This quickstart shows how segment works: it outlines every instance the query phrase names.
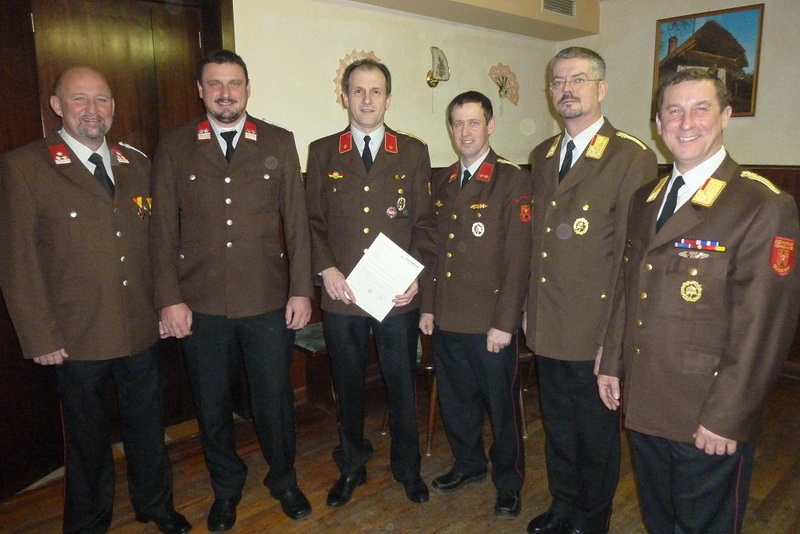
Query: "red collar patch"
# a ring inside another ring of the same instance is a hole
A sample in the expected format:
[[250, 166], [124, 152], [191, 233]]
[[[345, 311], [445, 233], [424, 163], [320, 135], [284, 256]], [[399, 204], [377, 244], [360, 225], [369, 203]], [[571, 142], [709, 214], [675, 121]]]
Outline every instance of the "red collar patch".
[[119, 163], [125, 163], [125, 164], [129, 163], [128, 159], [126, 158], [124, 154], [118, 146], [114, 145], [109, 145], [110, 151]]
[[244, 127], [244, 135], [245, 139], [253, 141], [257, 141], [257, 128], [255, 124], [249, 121], [246, 121]]
[[448, 179], [448, 183], [455, 181], [458, 175], [459, 165], [460, 164], [456, 164], [451, 170], [451, 173]]
[[486, 162], [484, 162], [480, 167], [477, 174], [477, 179], [481, 181], [488, 182], [490, 181], [493, 171], [494, 165]]
[[386, 131], [385, 136], [384, 148], [387, 152], [394, 153], [398, 153], [397, 142], [397, 137], [387, 132]]
[[339, 153], [341, 154], [345, 153], [349, 151], [353, 148], [352, 135], [349, 131], [344, 133], [340, 136], [339, 143]]
[[197, 140], [211, 140], [211, 128], [209, 120], [205, 120], [198, 123], [197, 130]]
[[66, 144], [60, 144], [58, 145], [53, 145], [49, 146], [50, 153], [53, 158], [55, 164], [59, 165], [63, 164], [67, 164], [71, 163], [71, 159], [70, 159]]

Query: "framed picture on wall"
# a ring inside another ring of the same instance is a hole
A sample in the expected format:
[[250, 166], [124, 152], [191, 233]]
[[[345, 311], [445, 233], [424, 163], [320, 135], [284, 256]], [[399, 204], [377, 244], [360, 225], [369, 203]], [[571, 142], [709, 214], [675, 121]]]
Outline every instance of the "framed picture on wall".
[[713, 70], [727, 86], [732, 96], [733, 116], [755, 116], [755, 111], [764, 3], [736, 8], [694, 14], [657, 20], [656, 25], [655, 56], [652, 105], [653, 117], [656, 111], [658, 87], [662, 80], [677, 71], [697, 67]]

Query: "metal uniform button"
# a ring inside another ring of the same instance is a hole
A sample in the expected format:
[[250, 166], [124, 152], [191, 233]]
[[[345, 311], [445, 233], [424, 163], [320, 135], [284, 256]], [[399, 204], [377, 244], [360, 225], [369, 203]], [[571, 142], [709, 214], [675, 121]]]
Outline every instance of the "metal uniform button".
[[452, 253], [451, 252], [447, 252], [446, 255], [447, 258], [451, 258], [452, 257]]
[[371, 230], [367, 227], [366, 226], [363, 230], [364, 235], [365, 234], [368, 234], [370, 231]]
[[285, 256], [286, 255], [282, 252], [280, 255], [280, 258], [284, 258]]
[[555, 208], [556, 206], [557, 208], [557, 202], [554, 200], [551, 201], [551, 206]]
[[545, 277], [541, 277], [540, 280], [541, 283], [545, 283], [546, 282], [546, 278]]
[[451, 220], [456, 220], [457, 219], [457, 215], [455, 213], [451, 214]]
[[228, 198], [225, 199], [225, 204], [229, 205], [232, 204], [232, 199]]
[[70, 212], [70, 217], [72, 218], [76, 218], [77, 216], [77, 212], [73, 211]]
[[231, 178], [229, 177], [225, 177], [225, 180], [224, 178], [225, 183], [231, 183]]
[[547, 252], [543, 251], [541, 254], [542, 259], [543, 258], [547, 258], [548, 255]]
[[196, 176], [192, 174], [192, 175], [189, 176], [189, 179], [190, 181], [194, 181], [196, 178]]
[[228, 219], [226, 222], [226, 223], [228, 226], [232, 226], [233, 222], [232, 220]]
[[698, 274], [698, 270], [695, 268], [691, 268], [689, 271], [690, 276], [695, 276]]
[[126, 258], [124, 255], [120, 257], [120, 261], [123, 262], [127, 261], [126, 260]]
[[546, 233], [550, 233], [551, 232], [551, 228], [550, 227], [546, 227], [545, 230]]
[[399, 190], [398, 188], [398, 194], [402, 194], [404, 193], [404, 189], [400, 188]]
[[122, 231], [117, 231], [116, 234], [116, 236], [121, 238], [123, 235]]
[[365, 213], [369, 213], [370, 209], [371, 208], [367, 206], [363, 208], [363, 210]]
[[641, 349], [637, 347], [635, 350], [635, 352], [637, 355], [641, 355], [642, 354], [642, 350]]
[[588, 211], [589, 207], [589, 206], [590, 205], [586, 204], [582, 206], [582, 210], [584, 211]]
[[233, 243], [231, 242], [227, 242], [227, 248], [231, 248], [233, 247]]
[[453, 238], [454, 240], [455, 235], [453, 233], [449, 233], [448, 235], [448, 239], [452, 240]]
[[365, 186], [364, 189], [365, 192], [369, 192], [370, 191], [370, 187], [369, 186]]
[[446, 272], [446, 277], [449, 277], [447, 278], [451, 277], [451, 272], [447, 271], [449, 272]]
[[263, 177], [265, 180], [269, 180], [270, 178], [270, 174], [264, 174]]
[[127, 280], [123, 280], [122, 285], [126, 287], [129, 285], [129, 284]]
[[642, 327], [643, 325], [643, 321], [641, 320], [637, 320], [636, 322], [636, 326], [638, 327]]
[[498, 289], [496, 289], [492, 292], [495, 294], [499, 294], [500, 290]]
[[645, 265], [645, 269], [648, 271], [652, 271], [653, 267], [652, 264], [649, 263]]
[[646, 292], [642, 292], [640, 295], [640, 299], [645, 299], [647, 298], [647, 294]]
[[605, 294], [601, 294], [600, 297], [601, 300], [605, 300], [607, 299], [607, 295]]
[[179, 253], [179, 259], [183, 260], [184, 258], [185, 260], [185, 255], [181, 253], [180, 255]]

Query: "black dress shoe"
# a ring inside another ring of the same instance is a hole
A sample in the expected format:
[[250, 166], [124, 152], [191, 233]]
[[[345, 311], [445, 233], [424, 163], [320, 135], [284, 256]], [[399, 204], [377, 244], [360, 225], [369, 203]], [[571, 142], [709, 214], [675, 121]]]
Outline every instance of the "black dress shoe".
[[423, 480], [419, 476], [416, 480], [403, 484], [406, 495], [409, 500], [415, 503], [423, 503], [429, 501], [429, 491], [427, 486]]
[[174, 510], [173, 510], [162, 516], [153, 516], [137, 515], [136, 518], [140, 523], [154, 522], [160, 531], [165, 534], [182, 534], [190, 531], [192, 527], [185, 517]]
[[270, 491], [271, 496], [280, 501], [284, 513], [290, 518], [294, 520], [298, 520], [306, 518], [311, 514], [312, 510], [310, 503], [299, 487], [294, 486], [277, 493]]
[[327, 505], [331, 507], [340, 507], [345, 505], [350, 500], [355, 487], [362, 485], [366, 483], [366, 469], [363, 467], [357, 471], [355, 475], [351, 476], [342, 475], [330, 490], [327, 497]]
[[494, 512], [496, 516], [502, 519], [512, 519], [519, 516], [521, 509], [521, 500], [519, 491], [511, 490], [500, 490], [498, 493], [496, 503], [494, 508]]
[[484, 481], [487, 475], [486, 471], [476, 474], [469, 475], [451, 470], [451, 471], [439, 477], [435, 478], [432, 482], [433, 489], [440, 493], [449, 494], [457, 491], [466, 484], [471, 483], [476, 483]]
[[236, 512], [236, 508], [238, 504], [238, 499], [222, 499], [216, 498], [209, 512], [207, 520], [207, 527], [210, 532], [221, 532], [229, 530], [233, 527], [237, 519]]
[[539, 515], [530, 521], [527, 527], [528, 534], [563, 534], [567, 531], [568, 525], [565, 519], [556, 516], [550, 511]]

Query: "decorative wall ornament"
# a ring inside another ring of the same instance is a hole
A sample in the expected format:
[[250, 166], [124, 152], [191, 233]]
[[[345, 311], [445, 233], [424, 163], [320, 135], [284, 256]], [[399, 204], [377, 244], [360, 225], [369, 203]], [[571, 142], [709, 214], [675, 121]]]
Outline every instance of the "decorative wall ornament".
[[334, 93], [336, 96], [336, 101], [343, 107], [345, 107], [341, 92], [342, 90], [342, 81], [344, 72], [348, 65], [358, 60], [365, 59], [370, 59], [379, 62], [381, 61], [372, 50], [367, 52], [363, 50], [358, 52], [354, 49], [341, 59], [339, 61], [339, 66], [337, 70], [335, 78], [333, 79], [334, 85]]
[[432, 59], [432, 68], [427, 72], [426, 79], [427, 85], [432, 88], [436, 87], [440, 81], [448, 81], [450, 77], [449, 65], [446, 57], [443, 51], [437, 47], [433, 46], [430, 48]]
[[519, 84], [517, 80], [516, 75], [509, 66], [502, 63], [499, 63], [490, 69], [488, 75], [498, 87], [498, 93], [502, 104], [502, 99], [508, 99], [512, 104], [517, 105], [519, 100]]

